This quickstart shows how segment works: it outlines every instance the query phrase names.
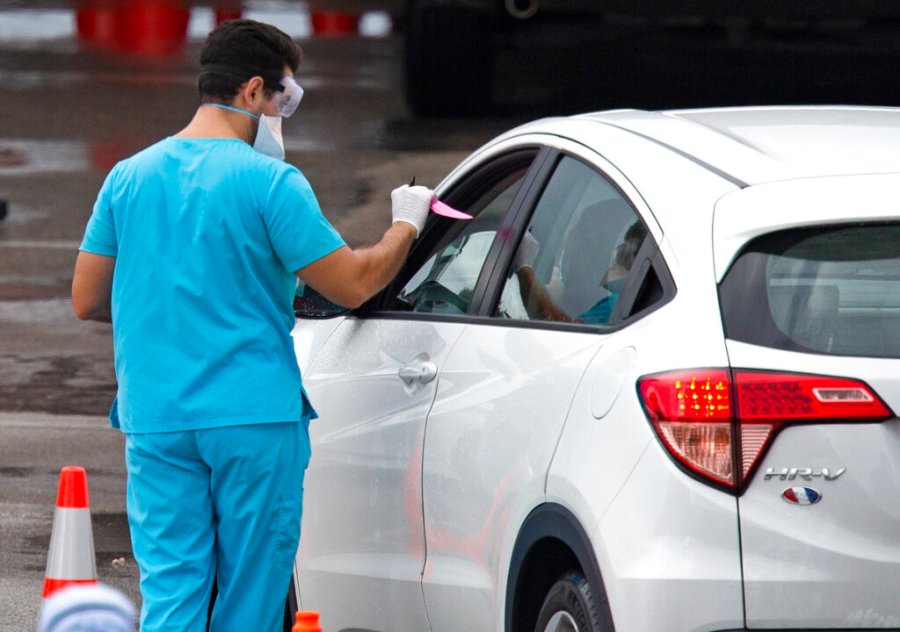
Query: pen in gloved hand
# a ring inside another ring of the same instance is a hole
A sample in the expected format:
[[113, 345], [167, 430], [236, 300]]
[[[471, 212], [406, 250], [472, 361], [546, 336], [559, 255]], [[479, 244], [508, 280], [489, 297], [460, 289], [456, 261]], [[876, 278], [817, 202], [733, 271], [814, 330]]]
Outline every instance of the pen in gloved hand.
[[[469, 220], [474, 219], [472, 215], [452, 208], [435, 198], [432, 201], [430, 208], [433, 213], [453, 219], [464, 220]], [[415, 186], [416, 177], [414, 175], [408, 186]]]

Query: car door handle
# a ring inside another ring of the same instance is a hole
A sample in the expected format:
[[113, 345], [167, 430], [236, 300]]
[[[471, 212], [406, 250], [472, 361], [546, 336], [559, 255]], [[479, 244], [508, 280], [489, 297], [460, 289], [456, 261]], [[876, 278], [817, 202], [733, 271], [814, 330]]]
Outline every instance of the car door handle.
[[433, 380], [436, 376], [438, 371], [437, 366], [434, 362], [428, 361], [416, 361], [401, 367], [398, 372], [398, 376], [409, 386], [414, 382], [425, 384]]

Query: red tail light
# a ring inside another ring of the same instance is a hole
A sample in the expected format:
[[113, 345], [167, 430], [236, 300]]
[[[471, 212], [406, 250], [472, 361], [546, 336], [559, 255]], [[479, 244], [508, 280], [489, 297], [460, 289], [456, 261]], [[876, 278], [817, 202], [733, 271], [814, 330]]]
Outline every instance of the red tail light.
[[891, 411], [866, 384], [855, 380], [822, 376], [719, 369], [668, 372], [639, 379], [638, 387], [644, 408], [658, 436], [670, 454], [689, 471], [714, 484], [735, 491], [741, 489], [777, 432], [784, 426], [798, 423], [845, 422], [878, 422], [893, 416]]

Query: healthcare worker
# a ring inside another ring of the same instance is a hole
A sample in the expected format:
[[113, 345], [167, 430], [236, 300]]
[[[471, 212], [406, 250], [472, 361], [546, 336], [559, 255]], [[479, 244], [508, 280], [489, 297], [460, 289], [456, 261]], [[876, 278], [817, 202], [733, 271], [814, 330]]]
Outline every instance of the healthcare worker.
[[249, 20], [225, 22], [208, 36], [201, 53], [200, 106], [186, 128], [117, 164], [103, 183], [87, 226], [74, 271], [72, 302], [78, 318], [112, 322], [118, 392], [110, 413], [111, 424], [126, 433], [127, 511], [142, 592], [141, 631], [205, 631], [213, 582], [219, 589], [209, 623], [211, 632], [279, 630], [299, 536], [303, 478], [310, 454], [307, 427], [315, 413], [303, 391], [290, 333], [294, 322], [292, 302], [297, 277], [337, 304], [357, 307], [387, 284], [399, 270], [426, 217], [434, 192], [424, 187], [402, 186], [392, 192], [392, 224], [375, 246], [351, 250], [322, 215], [310, 185], [298, 169], [284, 162], [279, 121], [292, 114], [303, 92], [293, 77], [302, 56], [299, 47], [276, 27]]

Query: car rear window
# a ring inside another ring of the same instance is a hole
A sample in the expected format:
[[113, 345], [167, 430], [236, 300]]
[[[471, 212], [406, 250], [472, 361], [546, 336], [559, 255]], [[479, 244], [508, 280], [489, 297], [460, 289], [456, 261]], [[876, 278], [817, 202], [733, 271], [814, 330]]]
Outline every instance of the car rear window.
[[720, 284], [719, 293], [726, 336], [731, 339], [769, 347], [831, 355], [900, 358], [900, 223], [844, 225], [779, 231], [755, 239], [743, 249]]

